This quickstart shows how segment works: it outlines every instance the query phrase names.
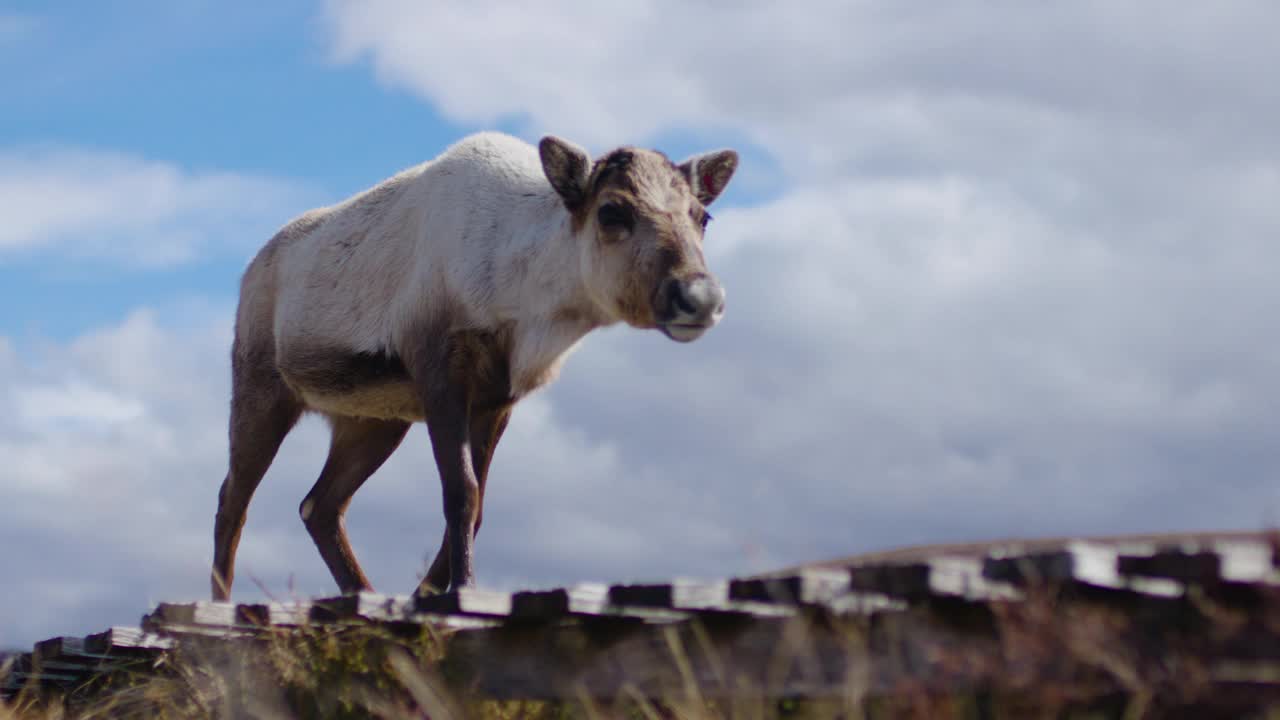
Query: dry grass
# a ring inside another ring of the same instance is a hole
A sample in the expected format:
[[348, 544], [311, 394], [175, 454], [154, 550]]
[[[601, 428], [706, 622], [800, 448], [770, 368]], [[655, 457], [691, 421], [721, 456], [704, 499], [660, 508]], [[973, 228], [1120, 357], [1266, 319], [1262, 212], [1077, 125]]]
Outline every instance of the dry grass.
[[[941, 643], [931, 662], [937, 672], [984, 679], [969, 691], [939, 691], [932, 677], [907, 680], [891, 691], [868, 696], [865, 676], [871, 663], [897, 662], [882, 651], [871, 652], [866, 623], [848, 623], [849, 685], [843, 696], [820, 701], [766, 699], [758, 689], [742, 686], [726, 697], [724, 677], [714, 687], [698, 682], [688, 650], [675, 640], [669, 642], [672, 676], [680, 679], [656, 701], [631, 688], [608, 701], [583, 695], [562, 701], [491, 701], [469, 695], [440, 673], [448, 640], [426, 630], [353, 623], [272, 631], [254, 640], [187, 642], [141, 671], [123, 672], [51, 698], [24, 697], [0, 708], [0, 720], [79, 720], [93, 718], [200, 719], [253, 717], [274, 720], [302, 718], [385, 718], [583, 720], [611, 719], [752, 720], [771, 718], [924, 718], [1085, 718], [1240, 717], [1280, 720], [1280, 708], [1218, 712], [1214, 704], [1226, 699], [1204, 659], [1208, 646], [1264, 632], [1280, 634], [1280, 605], [1273, 596], [1246, 611], [1193, 595], [1194, 622], [1152, 623], [1142, 606], [1121, 609], [1107, 604], [1064, 602], [1054, 588], [1043, 588], [1021, 602], [992, 603], [990, 616], [996, 640], [992, 653], [963, 644]], [[1151, 638], [1151, 627], [1162, 628], [1160, 637]], [[1268, 681], [1280, 689], [1280, 675]]]
[[844, 705], [790, 700], [771, 702], [748, 689], [731, 701], [708, 699], [690, 677], [687, 656], [673, 644], [672, 661], [687, 680], [657, 702], [628, 687], [621, 696], [607, 701], [582, 695], [562, 701], [495, 701], [466, 695], [450, 685], [438, 668], [445, 642], [427, 630], [413, 636], [399, 635], [379, 625], [350, 624], [337, 627], [313, 626], [273, 632], [258, 640], [242, 642], [187, 642], [144, 671], [119, 673], [92, 686], [44, 697], [22, 696], [10, 705], [0, 704], [0, 720], [87, 720], [91, 718], [202, 719], [253, 717], [268, 720], [294, 720], [300, 718], [340, 718], [528, 720], [680, 719], [685, 720], [839, 717], [867, 717], [860, 708], [850, 713]]
[[267, 720], [294, 720], [300, 718], [386, 718], [390, 720], [417, 718], [551, 719], [592, 716], [573, 713], [566, 704], [542, 702], [496, 702], [464, 697], [451, 689], [435, 671], [442, 645], [440, 639], [426, 630], [415, 636], [398, 635], [383, 627], [371, 624], [349, 624], [335, 627], [317, 626], [270, 632], [261, 638], [244, 642], [194, 641], [162, 655], [145, 669], [119, 672], [86, 686], [40, 696], [25, 692], [7, 703], [0, 700], [0, 720], [88, 720], [96, 718], [135, 718], [149, 720], [193, 720], [252, 717]]

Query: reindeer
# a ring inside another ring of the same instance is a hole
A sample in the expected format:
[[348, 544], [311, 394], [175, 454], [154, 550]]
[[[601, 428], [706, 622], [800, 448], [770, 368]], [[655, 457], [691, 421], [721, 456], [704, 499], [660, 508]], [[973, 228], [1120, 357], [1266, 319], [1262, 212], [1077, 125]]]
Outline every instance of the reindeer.
[[507, 135], [483, 132], [462, 140], [435, 159], [411, 168], [335, 206], [309, 211], [286, 225], [260, 250], [243, 275], [233, 343], [229, 470], [219, 492], [211, 586], [214, 600], [228, 600], [234, 575], [234, 561], [249, 502], [287, 433], [306, 410], [326, 416], [333, 430], [328, 456], [317, 481], [300, 505], [300, 517], [343, 593], [372, 589], [348, 542], [343, 517], [352, 496], [400, 444], [412, 422], [425, 420], [441, 481], [446, 528], [442, 544], [417, 592], [426, 594], [473, 585], [473, 539], [480, 526], [489, 464], [517, 401], [554, 379], [568, 353], [593, 329], [621, 322], [684, 342], [693, 341], [718, 322], [724, 311], [724, 290], [707, 270], [700, 244], [710, 216], [705, 208], [721, 194], [738, 165], [732, 149], [703, 153], [676, 165], [657, 151], [624, 147], [595, 160], [573, 143], [548, 135], [535, 147]]

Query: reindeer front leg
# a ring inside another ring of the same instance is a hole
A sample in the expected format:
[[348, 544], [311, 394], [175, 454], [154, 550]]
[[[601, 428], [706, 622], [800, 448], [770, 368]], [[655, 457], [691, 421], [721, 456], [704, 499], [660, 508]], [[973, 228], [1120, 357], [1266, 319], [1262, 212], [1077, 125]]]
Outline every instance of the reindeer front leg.
[[[512, 406], [505, 404], [495, 409], [470, 412], [470, 436], [472, 465], [479, 488], [479, 501], [473, 531], [473, 544], [482, 524], [485, 492], [488, 472], [494, 451], [504, 432], [511, 414]], [[443, 592], [450, 582], [449, 536], [447, 529], [440, 547], [427, 573], [418, 586], [416, 594], [424, 596]]]
[[449, 589], [453, 590], [473, 584], [473, 552], [474, 528], [480, 501], [480, 492], [472, 460], [469, 415], [469, 400], [466, 390], [460, 387], [448, 387], [431, 395], [427, 401], [427, 424], [442, 485], [444, 510], [449, 551]]

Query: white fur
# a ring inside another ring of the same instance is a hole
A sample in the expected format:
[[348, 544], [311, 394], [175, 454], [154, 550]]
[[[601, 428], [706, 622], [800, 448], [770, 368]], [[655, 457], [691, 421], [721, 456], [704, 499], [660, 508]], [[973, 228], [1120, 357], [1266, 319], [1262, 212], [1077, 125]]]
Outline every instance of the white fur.
[[[448, 330], [509, 330], [513, 341], [510, 362], [512, 394], [518, 398], [551, 380], [566, 355], [589, 330], [619, 320], [613, 312], [590, 295], [584, 277], [592, 262], [584, 248], [591, 244], [573, 232], [568, 211], [545, 177], [537, 150], [519, 139], [496, 133], [482, 133], [463, 139], [434, 160], [405, 171], [345, 202], [309, 213], [294, 221], [298, 233], [278, 235], [271, 263], [255, 262], [246, 274], [239, 318], [242, 332], [274, 338], [277, 363], [287, 368], [290, 354], [316, 345], [359, 352], [400, 354], [431, 319], [448, 317]], [[422, 419], [422, 408], [413, 388], [405, 384], [337, 397], [323, 397], [305, 387], [294, 387], [312, 409], [340, 414]]]

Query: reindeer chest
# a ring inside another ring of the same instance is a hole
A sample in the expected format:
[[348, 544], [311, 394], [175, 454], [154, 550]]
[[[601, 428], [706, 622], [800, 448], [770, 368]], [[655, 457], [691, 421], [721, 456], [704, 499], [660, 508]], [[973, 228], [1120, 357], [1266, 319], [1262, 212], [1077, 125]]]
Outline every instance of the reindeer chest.
[[514, 402], [511, 368], [512, 342], [511, 332], [504, 330], [467, 330], [452, 332], [448, 337], [448, 360], [447, 381], [468, 389], [473, 411], [491, 410]]

